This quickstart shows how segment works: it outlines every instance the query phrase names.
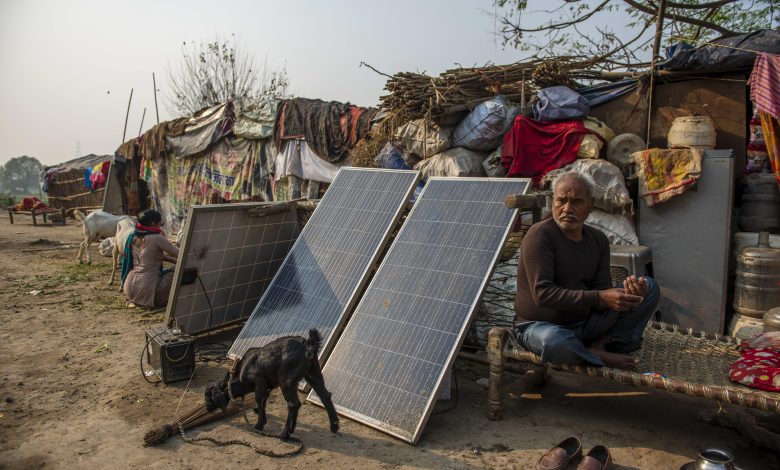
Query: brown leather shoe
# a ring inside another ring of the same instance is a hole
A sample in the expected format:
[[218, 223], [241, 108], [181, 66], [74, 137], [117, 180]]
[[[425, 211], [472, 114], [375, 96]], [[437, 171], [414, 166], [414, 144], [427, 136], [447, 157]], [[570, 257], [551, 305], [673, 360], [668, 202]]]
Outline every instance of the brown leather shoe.
[[548, 451], [537, 461], [536, 470], [562, 470], [572, 461], [582, 456], [582, 446], [580, 440], [575, 437], [569, 437]]
[[602, 445], [598, 445], [590, 449], [590, 450], [577, 467], [577, 470], [607, 470], [612, 468], [612, 460], [608, 448]]

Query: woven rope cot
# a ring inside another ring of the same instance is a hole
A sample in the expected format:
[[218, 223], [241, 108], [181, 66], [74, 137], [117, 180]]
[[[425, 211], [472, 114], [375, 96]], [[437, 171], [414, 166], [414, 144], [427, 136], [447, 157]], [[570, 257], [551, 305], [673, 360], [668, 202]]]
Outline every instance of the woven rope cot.
[[612, 368], [583, 365], [546, 364], [541, 361], [540, 357], [519, 347], [509, 329], [503, 328], [493, 328], [489, 334], [487, 353], [490, 364], [490, 380], [488, 406], [488, 418], [494, 420], [502, 419], [503, 369], [507, 360], [517, 361], [528, 365], [528, 369], [544, 375], [544, 368], [549, 368], [592, 377], [603, 377], [620, 383], [653, 388], [764, 410], [780, 414], [780, 393], [765, 392], [739, 385], [728, 380], [728, 367], [740, 357], [738, 341], [726, 336], [699, 332], [653, 321], [646, 329], [641, 349], [634, 354], [638, 359], [637, 372], [627, 371]]

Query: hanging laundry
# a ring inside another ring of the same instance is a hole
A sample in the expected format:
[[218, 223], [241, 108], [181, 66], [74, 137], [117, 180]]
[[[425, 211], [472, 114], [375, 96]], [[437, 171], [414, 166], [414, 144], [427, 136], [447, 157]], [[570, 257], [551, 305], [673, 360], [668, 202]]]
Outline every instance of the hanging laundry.
[[95, 190], [99, 189], [105, 185], [107, 179], [108, 171], [110, 167], [110, 161], [105, 161], [93, 167], [91, 172], [90, 179], [92, 186], [92, 190]]
[[780, 187], [780, 120], [769, 114], [764, 112], [759, 112], [760, 116], [767, 155], [771, 168], [773, 174], [779, 187]]
[[324, 160], [318, 157], [311, 149], [305, 140], [297, 139], [293, 139], [282, 143], [282, 146], [275, 159], [275, 172], [274, 179], [278, 182], [281, 178], [292, 175], [305, 180], [330, 183], [335, 177], [340, 167]]
[[90, 192], [94, 191], [92, 184], [91, 178], [92, 168], [86, 168], [84, 171], [84, 187], [88, 189]]
[[646, 204], [650, 206], [666, 201], [677, 195], [684, 193], [692, 187], [697, 182], [701, 175], [701, 162], [703, 155], [703, 151], [698, 149], [658, 149], [654, 148], [638, 152], [632, 155], [637, 166], [637, 174], [639, 182], [639, 196], [643, 198]]
[[333, 101], [327, 102], [315, 99], [295, 98], [288, 100], [284, 100], [281, 104], [276, 133], [277, 140], [294, 139], [305, 139], [309, 147], [314, 151], [316, 155], [330, 163], [337, 163], [346, 159], [349, 149], [367, 134], [370, 129], [371, 119], [377, 113], [375, 108], [365, 108], [361, 109], [348, 104]]
[[780, 119], [780, 55], [765, 53], [757, 54], [754, 66], [748, 81], [751, 91], [751, 99], [755, 104], [758, 110], [772, 115], [775, 119]]

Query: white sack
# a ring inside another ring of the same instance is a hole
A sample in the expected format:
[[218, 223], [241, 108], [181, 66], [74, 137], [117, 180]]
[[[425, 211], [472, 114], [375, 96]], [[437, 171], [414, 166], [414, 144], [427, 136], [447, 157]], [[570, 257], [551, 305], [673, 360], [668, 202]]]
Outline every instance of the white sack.
[[610, 214], [599, 210], [593, 210], [586, 220], [586, 224], [603, 232], [607, 237], [610, 243], [614, 245], [640, 245], [631, 216]]
[[422, 173], [423, 180], [433, 176], [464, 177], [485, 176], [482, 163], [487, 154], [480, 152], [475, 152], [461, 147], [457, 147], [452, 149], [442, 152], [418, 163], [414, 168]]
[[418, 119], [409, 122], [397, 129], [395, 135], [395, 140], [403, 146], [405, 150], [422, 158], [429, 158], [451, 147], [449, 139], [452, 130], [448, 128], [443, 128], [434, 123], [426, 123], [424, 119]]

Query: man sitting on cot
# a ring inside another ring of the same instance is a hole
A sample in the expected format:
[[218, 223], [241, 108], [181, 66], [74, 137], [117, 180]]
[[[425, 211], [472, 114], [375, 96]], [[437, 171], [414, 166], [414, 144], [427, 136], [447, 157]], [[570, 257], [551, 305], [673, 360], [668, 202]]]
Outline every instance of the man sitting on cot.
[[543, 361], [562, 364], [586, 363], [623, 369], [635, 369], [637, 359], [627, 354], [639, 349], [646, 324], [656, 310], [660, 296], [659, 289], [650, 277], [628, 276], [618, 288], [613, 288], [609, 267], [610, 249], [607, 237], [597, 229], [584, 225], [585, 220], [592, 209], [593, 184], [590, 178], [575, 172], [566, 172], [553, 181], [552, 217], [532, 226], [524, 237], [518, 268], [514, 331], [519, 344], [524, 348], [540, 356]]

